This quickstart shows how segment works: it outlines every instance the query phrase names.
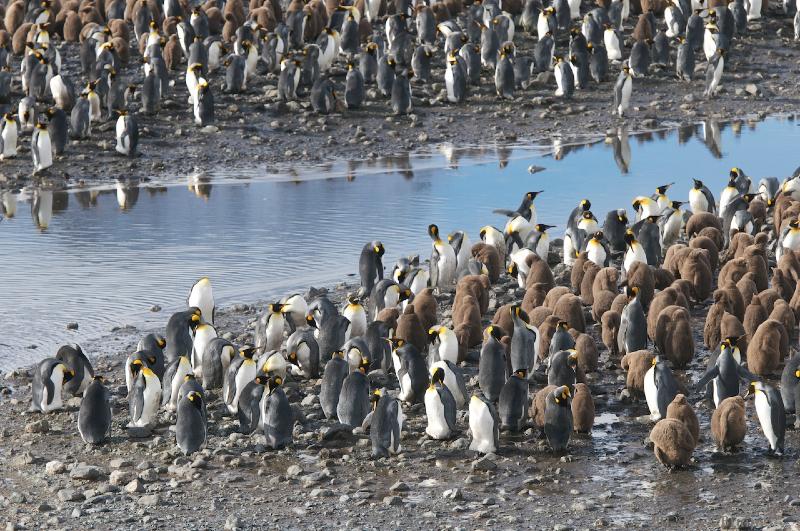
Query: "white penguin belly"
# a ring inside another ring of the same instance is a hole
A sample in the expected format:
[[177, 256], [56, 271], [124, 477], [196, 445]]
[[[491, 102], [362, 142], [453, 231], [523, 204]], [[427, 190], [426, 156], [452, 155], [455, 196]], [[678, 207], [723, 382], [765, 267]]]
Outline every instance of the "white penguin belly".
[[407, 401], [411, 398], [412, 390], [412, 383], [410, 375], [408, 373], [404, 373], [400, 379], [401, 390], [400, 397], [401, 401]]
[[161, 397], [161, 388], [157, 378], [154, 377], [147, 380], [146, 386], [144, 392], [144, 402], [141, 416], [135, 421], [134, 425], [138, 427], [148, 426], [154, 423], [160, 405]]
[[450, 430], [444, 415], [444, 408], [436, 389], [430, 388], [426, 391], [424, 401], [427, 420], [427, 425], [425, 431], [429, 436], [435, 439], [447, 439], [450, 435]]
[[8, 158], [16, 156], [17, 152], [17, 136], [16, 124], [10, 124], [6, 123], [2, 130], [3, 148], [3, 152], [2, 154], [4, 158]]
[[644, 381], [644, 390], [646, 399], [651, 416], [651, 419], [655, 421], [659, 420], [661, 416], [658, 406], [658, 399], [657, 401], [658, 392], [655, 383], [655, 367], [651, 367], [646, 373]]
[[367, 327], [366, 313], [361, 305], [357, 306], [354, 308], [348, 305], [343, 313], [343, 314], [351, 323], [347, 334], [346, 341], [351, 337], [358, 337], [364, 335]]
[[228, 405], [228, 410], [234, 414], [238, 413], [238, 403], [242, 390], [247, 384], [255, 379], [257, 372], [257, 365], [253, 362], [245, 362], [239, 369], [235, 379], [236, 388], [233, 397], [232, 403]]
[[469, 421], [470, 431], [473, 439], [469, 449], [483, 453], [492, 453], [496, 451], [494, 437], [494, 419], [485, 404], [477, 398], [473, 398], [470, 403], [469, 412]]
[[283, 336], [285, 321], [285, 319], [282, 314], [272, 314], [267, 325], [265, 333], [266, 335], [266, 350], [279, 350], [283, 341]]
[[767, 397], [763, 392], [756, 392], [755, 397], [755, 406], [758, 418], [763, 432], [769, 443], [772, 450], [776, 450], [777, 442], [777, 437], [772, 426], [771, 411]]
[[705, 212], [709, 212], [709, 207], [708, 202], [705, 196], [702, 192], [694, 188], [689, 191], [689, 202], [692, 212], [692, 213]]
[[794, 230], [790, 229], [786, 234], [782, 241], [782, 247], [786, 249], [795, 250], [800, 249], [800, 230]]
[[591, 241], [590, 241], [587, 247], [587, 258], [598, 266], [602, 268], [604, 267], [606, 256], [605, 248], [601, 244]]
[[185, 380], [185, 376], [193, 373], [192, 369], [189, 363], [181, 360], [176, 371], [175, 375], [170, 383], [170, 398], [166, 409], [173, 410], [177, 409], [178, 396], [180, 388]]

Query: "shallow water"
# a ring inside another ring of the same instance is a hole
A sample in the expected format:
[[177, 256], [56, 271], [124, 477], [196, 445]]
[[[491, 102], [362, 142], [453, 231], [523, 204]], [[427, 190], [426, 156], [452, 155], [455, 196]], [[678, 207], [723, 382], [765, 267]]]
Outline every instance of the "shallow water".
[[[493, 208], [515, 208], [526, 191], [545, 190], [536, 201], [539, 221], [557, 226], [550, 237], [560, 237], [567, 214], [583, 196], [592, 199], [594, 213], [602, 221], [608, 210], [629, 207], [633, 196], [652, 193], [656, 186], [675, 181], [669, 197], [686, 200], [692, 177], [703, 179], [716, 195], [725, 186], [729, 167], [740, 166], [756, 182], [763, 176], [785, 177], [799, 165], [794, 153], [800, 132], [792, 119], [726, 124], [706, 123], [680, 129], [635, 135], [619, 134], [584, 145], [497, 146], [458, 150], [444, 148], [435, 154], [361, 163], [343, 163], [297, 171], [291, 175], [258, 174], [228, 175], [222, 169], [179, 186], [132, 185], [120, 193], [116, 189], [57, 192], [32, 189], [13, 194], [17, 214], [0, 222], [0, 275], [4, 308], [0, 326], [0, 369], [10, 369], [53, 354], [59, 344], [101, 337], [114, 327], [129, 323], [142, 328], [164, 325], [170, 312], [183, 305], [193, 282], [203, 274], [211, 277], [218, 302], [250, 302], [340, 281], [357, 271], [358, 253], [365, 242], [380, 238], [388, 251], [383, 261], [388, 270], [397, 257], [414, 253], [428, 254], [427, 224], [437, 222], [443, 231], [468, 230], [473, 243], [481, 226], [491, 224], [502, 228], [505, 218], [492, 213]], [[527, 169], [532, 165], [546, 168], [532, 175]], [[148, 311], [154, 304], [164, 307], [160, 314]], [[69, 322], [78, 322], [79, 330], [66, 330]]]

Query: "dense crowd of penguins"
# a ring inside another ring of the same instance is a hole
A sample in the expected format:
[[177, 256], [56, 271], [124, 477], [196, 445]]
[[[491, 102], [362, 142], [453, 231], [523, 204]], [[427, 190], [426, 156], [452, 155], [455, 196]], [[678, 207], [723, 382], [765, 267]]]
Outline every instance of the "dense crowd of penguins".
[[[621, 65], [613, 93], [613, 112], [622, 116], [629, 110], [633, 78], [647, 76], [651, 65], [674, 66], [679, 79], [693, 79], [696, 55], [701, 49], [707, 64], [705, 95], [713, 96], [718, 90], [733, 38], [746, 32], [749, 21], [759, 19], [766, 7], [761, 0], [736, 0], [728, 4], [715, 0], [602, 0], [581, 14], [581, 0], [556, 0], [546, 7], [540, 0], [505, 0], [424, 2], [408, 0], [358, 0], [353, 4], [330, 0], [250, 0], [207, 0], [203, 5], [181, 0], [16, 0], [3, 7], [5, 30], [0, 30], [0, 102], [4, 107], [0, 152], [3, 158], [16, 157], [18, 144], [29, 132], [35, 173], [47, 169], [67, 148], [69, 139], [90, 138], [93, 125], [116, 117], [116, 152], [136, 156], [139, 136], [138, 116], [158, 114], [162, 100], [176, 90], [177, 71], [183, 71], [193, 122], [202, 127], [214, 123], [214, 92], [239, 93], [252, 88], [254, 79], [264, 85], [263, 73], [277, 74], [277, 99], [283, 102], [306, 97], [319, 113], [361, 107], [374, 85], [376, 98], [389, 98], [392, 112], [403, 115], [412, 111], [412, 77], [417, 83], [432, 84], [435, 60], [444, 63], [444, 85], [447, 102], [462, 103], [488, 72], [493, 72], [497, 96], [506, 99], [530, 85], [532, 77], [553, 70], [557, 96], [571, 97], [575, 91], [606, 80], [611, 65]], [[62, 54], [79, 54], [81, 73], [62, 71]], [[625, 22], [639, 14], [629, 39], [622, 34]], [[783, 12], [792, 15], [796, 10], [795, 2], [785, 1]], [[532, 51], [524, 47], [526, 36], [536, 40]], [[17, 76], [12, 67], [13, 57], [21, 57]], [[224, 71], [221, 83], [213, 79], [218, 70]], [[125, 67], [141, 60], [141, 70]], [[795, 29], [800, 28], [800, 18], [795, 15]], [[20, 80], [21, 96], [14, 85]]]
[[[783, 455], [788, 414], [795, 413], [800, 400], [800, 355], [789, 356], [797, 339], [800, 293], [800, 169], [781, 183], [775, 178], [762, 178], [756, 187], [742, 169], [734, 168], [718, 199], [700, 180], [694, 180], [685, 203], [668, 198], [672, 184], [658, 187], [652, 196], [638, 196], [631, 203], [636, 216], [630, 224], [626, 209], [612, 210], [601, 226], [585, 198], [567, 216], [562, 253], [570, 278], [558, 285], [549, 264], [556, 249], [547, 232], [555, 228], [538, 221], [534, 200], [542, 192], [528, 192], [517, 209], [495, 211], [509, 218], [502, 230], [487, 224], [474, 245], [462, 230], [443, 238], [436, 224], [427, 229], [432, 242], [430, 261], [402, 257], [385, 277], [381, 241], [366, 243], [359, 258], [360, 287], [338, 307], [325, 294], [308, 301], [298, 293], [268, 305], [252, 324], [252, 345], [234, 345], [215, 328], [215, 302], [210, 281], [204, 277], [191, 288], [187, 309], [170, 316], [164, 335], [149, 333], [124, 363], [131, 430], [146, 430], [174, 419], [177, 445], [187, 455], [204, 447], [207, 437], [207, 391], [213, 390], [244, 433], [263, 432], [268, 449], [291, 445], [295, 418], [283, 387], [288, 378], [319, 383], [319, 403], [326, 419], [369, 431], [374, 457], [385, 457], [400, 451], [405, 416], [421, 410], [412, 405], [423, 403], [428, 438], [446, 440], [459, 433], [459, 410], [466, 409], [472, 451], [494, 453], [501, 449], [500, 433], [537, 427], [555, 452], [567, 451], [572, 432], [591, 432], [596, 412], [586, 373], [602, 371], [597, 352], [607, 348], [609, 362], [626, 370], [628, 393], [644, 397], [654, 426], [650, 435], [658, 460], [668, 467], [688, 465], [699, 436], [699, 423], [687, 396], [704, 394], [715, 409], [711, 421], [712, 438], [723, 451], [737, 448], [747, 431], [744, 398], [751, 397], [770, 455]], [[47, 412], [63, 408], [62, 395], [82, 395], [77, 429], [88, 444], [107, 441], [112, 419], [107, 388], [79, 347], [65, 346], [35, 369], [32, 386], [32, 409]], [[710, 297], [702, 337], [711, 354], [705, 374], [690, 387], [672, 369], [686, 369], [696, 352], [690, 312], [705, 308]], [[515, 299], [497, 308], [489, 322], [491, 285], [515, 283]], [[477, 364], [477, 378], [468, 385], [463, 369]], [[765, 381], [783, 368], [779, 388]]]

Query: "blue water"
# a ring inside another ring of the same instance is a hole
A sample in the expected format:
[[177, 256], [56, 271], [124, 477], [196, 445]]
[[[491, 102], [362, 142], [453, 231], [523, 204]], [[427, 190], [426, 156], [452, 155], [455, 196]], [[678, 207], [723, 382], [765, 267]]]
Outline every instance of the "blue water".
[[[350, 163], [298, 170], [291, 175], [228, 175], [218, 169], [207, 174], [211, 182], [199, 190], [184, 183], [156, 189], [142, 183], [135, 201], [121, 208], [115, 190], [62, 192], [53, 194], [53, 212], [47, 229], [39, 228], [31, 214], [31, 197], [36, 191], [25, 189], [19, 195], [16, 215], [0, 222], [0, 272], [4, 309], [0, 325], [0, 368], [16, 367], [53, 354], [59, 344], [102, 337], [113, 327], [129, 323], [144, 328], [164, 325], [170, 312], [184, 305], [191, 285], [199, 276], [210, 275], [218, 302], [252, 302], [315, 286], [331, 285], [356, 272], [359, 251], [365, 242], [378, 238], [385, 243], [387, 269], [398, 256], [429, 253], [428, 223], [438, 223], [442, 231], [467, 230], [474, 243], [481, 225], [493, 224], [501, 229], [505, 219], [491, 212], [496, 208], [515, 208], [526, 191], [545, 190], [536, 201], [539, 221], [558, 226], [552, 236], [560, 236], [566, 216], [582, 197], [590, 198], [598, 219], [611, 209], [629, 208], [634, 195], [651, 194], [656, 186], [675, 181], [669, 197], [685, 201], [692, 178], [701, 178], [716, 195], [724, 187], [730, 167], [739, 165], [756, 183], [762, 176], [786, 177], [800, 164], [793, 151], [800, 142], [800, 132], [792, 119], [772, 119], [756, 124], [710, 124], [644, 135], [601, 139], [589, 145], [490, 146], [446, 155], [447, 150], [423, 156], [360, 164]], [[531, 175], [530, 165], [542, 166], [546, 170]], [[164, 312], [150, 313], [152, 305], [162, 305]], [[69, 322], [78, 322], [79, 330], [66, 330]]]

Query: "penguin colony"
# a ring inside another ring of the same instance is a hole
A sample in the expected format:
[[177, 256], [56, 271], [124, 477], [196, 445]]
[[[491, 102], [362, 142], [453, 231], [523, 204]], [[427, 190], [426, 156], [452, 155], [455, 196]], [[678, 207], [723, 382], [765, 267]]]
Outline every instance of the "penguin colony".
[[[209, 391], [221, 399], [228, 414], [238, 419], [241, 433], [263, 432], [267, 448], [278, 449], [291, 444], [295, 417], [283, 388], [287, 379], [320, 379], [319, 403], [327, 420], [368, 431], [375, 459], [401, 453], [405, 418], [424, 411], [427, 438], [447, 441], [465, 430], [470, 436], [470, 449], [483, 454], [502, 452], [503, 437], [534, 427], [555, 453], [567, 452], [574, 433], [591, 434], [596, 409], [586, 374], [602, 370], [597, 352], [606, 348], [611, 366], [618, 364], [627, 372], [626, 393], [643, 399], [653, 427], [650, 436], [657, 460], [669, 468], [688, 465], [703, 434], [691, 402], [705, 398], [712, 407], [711, 436], [720, 451], [736, 450], [747, 432], [746, 405], [750, 398], [769, 455], [784, 455], [787, 420], [800, 403], [800, 354], [789, 357], [797, 338], [800, 303], [800, 168], [782, 183], [775, 178], [762, 179], [756, 187], [741, 168], [733, 168], [718, 201], [701, 180], [693, 180], [686, 203], [668, 197], [674, 182], [632, 200], [633, 220], [624, 208], [609, 212], [600, 226], [588, 199], [581, 200], [564, 222], [563, 261], [571, 266], [569, 286], [557, 285], [548, 261], [551, 225], [539, 223], [534, 200], [543, 192], [527, 192], [517, 210], [495, 210], [508, 219], [503, 228], [483, 226], [474, 245], [463, 230], [443, 236], [435, 223], [428, 227], [431, 244], [428, 266], [416, 256], [399, 259], [389, 272], [383, 265], [384, 245], [379, 240], [365, 244], [359, 258], [360, 288], [338, 307], [323, 294], [309, 301], [296, 293], [268, 305], [254, 322], [253, 345], [234, 345], [215, 329], [215, 304], [210, 279], [202, 278], [191, 289], [186, 309], [170, 316], [164, 334], [148, 333], [125, 361], [129, 430], [148, 430], [165, 422], [175, 422], [175, 444], [187, 455], [203, 448], [207, 439]], [[103, 443], [112, 427], [108, 392], [80, 347], [66, 346], [38, 365], [33, 379], [32, 409], [46, 413], [63, 407], [62, 395], [82, 395], [77, 431], [88, 444]], [[711, 353], [705, 373], [692, 384], [682, 370], [694, 359], [696, 347], [689, 314], [709, 304], [701, 337]], [[518, 282], [522, 299], [499, 307], [488, 321], [489, 289], [505, 273]], [[452, 326], [445, 326], [436, 300], [452, 300]], [[462, 368], [477, 364], [477, 378], [468, 387]], [[780, 374], [780, 386], [765, 379]]]
[[[360, 107], [372, 91], [396, 114], [412, 113], [413, 83], [433, 83], [432, 61], [444, 59], [444, 98], [455, 105], [469, 99], [470, 88], [486, 82], [492, 71], [498, 99], [510, 99], [541, 73], [553, 71], [553, 94], [565, 98], [605, 81], [619, 68], [613, 88], [611, 112], [623, 117], [630, 109], [634, 78], [647, 77], [651, 65], [673, 70], [684, 82], [693, 80], [697, 53], [706, 61], [705, 95], [710, 98], [718, 92], [734, 37], [748, 31], [748, 22], [759, 19], [766, 6], [759, 0], [712, 1], [680, 0], [600, 0], [590, 9], [578, 0], [556, 0], [547, 6], [540, 0], [414, 2], [410, 0], [348, 0], [344, 3], [320, 0], [207, 0], [204, 4], [180, 0], [50, 0], [34, 1], [16, 0], [3, 5], [4, 29], [0, 29], [0, 103], [4, 104], [0, 149], [3, 159], [17, 156], [19, 143], [29, 139], [35, 173], [49, 169], [68, 149], [68, 140], [84, 141], [96, 137], [99, 124], [115, 119], [115, 151], [128, 157], [137, 155], [140, 117], [157, 114], [177, 83], [187, 85], [186, 118], [201, 128], [215, 122], [215, 93], [239, 94], [263, 84], [262, 73], [277, 75], [277, 98], [282, 102], [303, 98], [320, 114]], [[79, 55], [81, 72], [62, 71], [62, 53]], [[793, 2], [784, 1], [783, 11], [794, 18], [795, 33], [800, 37], [800, 18]], [[536, 40], [533, 49], [522, 49], [524, 39]], [[626, 38], [623, 32], [626, 22], [633, 32]]]

